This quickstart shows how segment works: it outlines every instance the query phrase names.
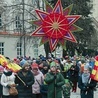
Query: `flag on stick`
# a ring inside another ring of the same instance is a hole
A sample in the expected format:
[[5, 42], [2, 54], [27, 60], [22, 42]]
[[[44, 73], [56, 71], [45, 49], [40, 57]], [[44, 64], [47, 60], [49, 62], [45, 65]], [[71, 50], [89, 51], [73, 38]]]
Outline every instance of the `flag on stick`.
[[98, 56], [96, 56], [95, 59], [95, 64], [91, 74], [91, 79], [98, 81]]

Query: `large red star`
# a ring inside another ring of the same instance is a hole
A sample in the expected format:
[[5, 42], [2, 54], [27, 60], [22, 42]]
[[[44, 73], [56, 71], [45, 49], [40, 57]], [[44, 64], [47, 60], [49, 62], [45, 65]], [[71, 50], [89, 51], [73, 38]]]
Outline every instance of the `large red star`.
[[63, 46], [65, 45], [65, 40], [69, 40], [69, 41], [77, 43], [76, 39], [75, 38], [72, 33], [73, 32], [79, 31], [82, 30], [82, 29], [74, 24], [80, 17], [80, 15], [69, 15], [72, 9], [72, 5], [69, 6], [63, 10], [61, 3], [61, 0], [58, 0], [58, 1], [53, 9], [49, 4], [47, 4], [49, 3], [45, 1], [46, 3], [46, 12], [39, 10], [35, 10], [40, 19], [35, 21], [33, 21], [33, 25], [34, 24], [39, 27], [30, 35], [33, 36], [42, 37], [41, 43], [43, 43], [43, 44], [48, 41], [49, 41], [49, 43], [51, 51], [55, 50], [56, 47], [58, 42]]

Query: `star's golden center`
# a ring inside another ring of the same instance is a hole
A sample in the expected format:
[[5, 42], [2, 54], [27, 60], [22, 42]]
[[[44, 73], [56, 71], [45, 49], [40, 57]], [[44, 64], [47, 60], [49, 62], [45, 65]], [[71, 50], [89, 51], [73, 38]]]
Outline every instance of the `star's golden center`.
[[54, 22], [52, 25], [53, 29], [57, 30], [59, 27], [59, 23], [58, 22]]

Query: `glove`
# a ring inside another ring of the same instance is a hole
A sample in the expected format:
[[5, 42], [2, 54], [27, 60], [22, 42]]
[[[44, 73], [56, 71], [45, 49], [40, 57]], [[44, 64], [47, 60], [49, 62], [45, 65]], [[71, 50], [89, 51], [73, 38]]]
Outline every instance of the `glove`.
[[54, 75], [54, 79], [58, 78], [56, 77], [58, 76]]
[[86, 91], [89, 89], [87, 87], [83, 87], [83, 90]]
[[56, 82], [55, 87], [60, 87], [58, 83], [57, 84]]
[[24, 89], [27, 89], [29, 87], [26, 85], [25, 84]]
[[58, 87], [58, 85], [56, 84], [53, 85], [56, 87]]
[[90, 84], [86, 85], [89, 87], [92, 85]]
[[27, 83], [26, 84], [26, 87], [29, 87], [32, 86]]
[[11, 86], [9, 85], [5, 86], [8, 88], [11, 88]]

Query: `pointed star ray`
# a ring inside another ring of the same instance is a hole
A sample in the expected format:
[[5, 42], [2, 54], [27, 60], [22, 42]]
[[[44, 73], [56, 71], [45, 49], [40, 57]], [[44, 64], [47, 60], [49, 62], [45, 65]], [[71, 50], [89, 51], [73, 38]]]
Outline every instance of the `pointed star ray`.
[[70, 31], [66, 32], [66, 33], [64, 37], [64, 39], [69, 40], [73, 42], [77, 43], [77, 42], [75, 38], [71, 32]]
[[78, 26], [74, 24], [70, 26], [70, 31], [72, 32], [76, 32], [84, 30]]
[[68, 16], [65, 16], [67, 19], [69, 23], [69, 26], [71, 23], [71, 25], [77, 21], [80, 17], [80, 15], [72, 15]]
[[45, 2], [46, 6], [46, 12], [51, 13], [53, 9], [53, 8], [46, 0], [42, 0]]
[[52, 13], [56, 13], [63, 14], [63, 9], [61, 4], [61, 0], [58, 0], [54, 8]]
[[32, 37], [32, 35], [35, 36], [39, 36], [37, 37], [41, 36], [45, 36], [44, 32], [43, 31], [41, 25], [39, 28], [34, 31], [31, 35]]
[[73, 4], [70, 5], [66, 8], [63, 10], [63, 14], [66, 15], [70, 15], [70, 14], [72, 10]]
[[43, 25], [42, 24], [41, 20], [34, 20], [36, 21], [31, 21], [34, 25], [39, 26]]
[[58, 39], [50, 39], [49, 42], [50, 47], [51, 51], [53, 51], [57, 45], [58, 41]]
[[43, 19], [46, 18], [49, 14], [45, 12], [39, 10], [35, 10], [41, 20], [45, 20]]

